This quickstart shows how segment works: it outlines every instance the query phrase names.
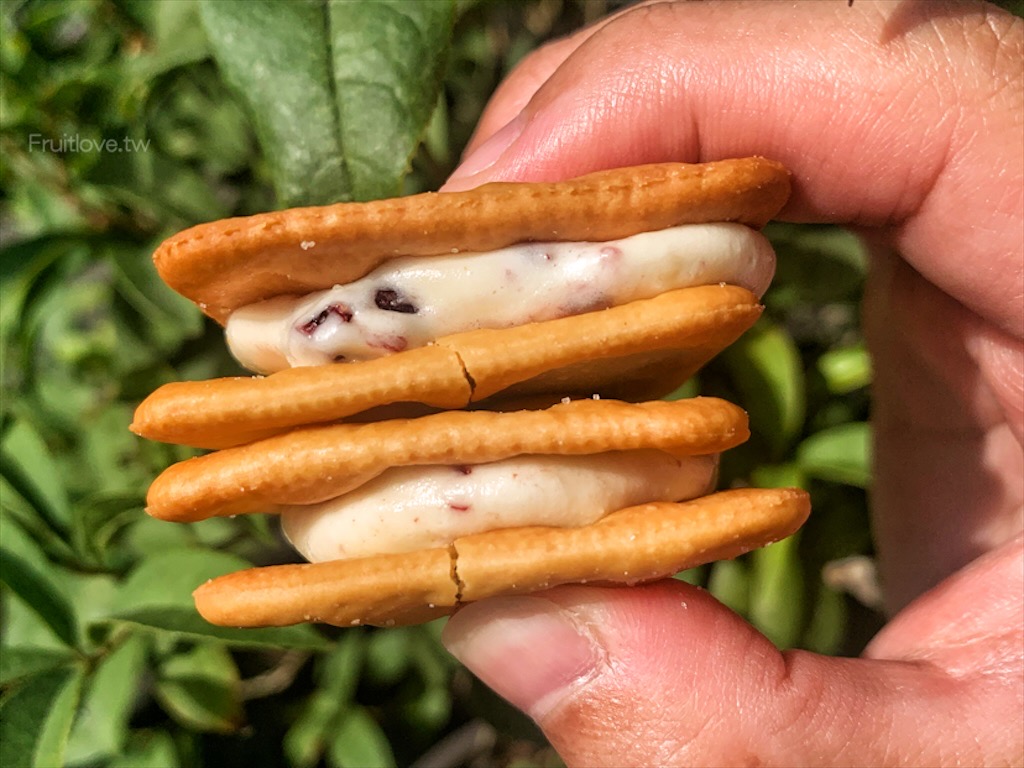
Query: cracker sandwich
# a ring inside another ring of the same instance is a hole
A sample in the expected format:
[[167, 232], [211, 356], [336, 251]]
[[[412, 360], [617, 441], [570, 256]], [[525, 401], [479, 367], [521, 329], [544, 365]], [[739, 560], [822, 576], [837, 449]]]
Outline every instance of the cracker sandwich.
[[746, 413], [714, 397], [658, 402], [755, 322], [774, 269], [774, 253], [758, 229], [782, 207], [789, 194], [789, 173], [772, 161], [750, 158], [697, 165], [663, 164], [605, 171], [559, 183], [493, 183], [474, 190], [284, 211], [196, 226], [166, 241], [154, 257], [162, 278], [224, 327], [236, 359], [260, 376], [167, 384], [141, 403], [131, 428], [144, 437], [214, 450], [171, 467], [155, 480], [147, 498], [150, 515], [177, 522], [248, 513], [279, 514], [287, 538], [310, 562], [252, 569], [215, 579], [196, 590], [197, 608], [210, 622], [233, 626], [265, 626], [317, 621], [339, 625], [412, 623], [445, 615], [464, 602], [573, 582], [636, 584], [765, 545], [795, 531], [810, 512], [806, 494], [796, 489], [744, 489], [714, 493], [718, 454], [748, 439]]

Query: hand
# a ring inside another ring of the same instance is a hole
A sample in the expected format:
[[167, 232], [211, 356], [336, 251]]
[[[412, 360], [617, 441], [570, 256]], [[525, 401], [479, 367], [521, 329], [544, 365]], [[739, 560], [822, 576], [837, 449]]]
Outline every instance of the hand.
[[701, 161], [758, 154], [783, 161], [794, 174], [795, 192], [781, 219], [841, 223], [863, 232], [873, 254], [864, 317], [876, 367], [873, 420], [877, 441], [873, 512], [881, 573], [894, 617], [858, 659], [834, 659], [799, 651], [783, 653], [701, 590], [673, 581], [630, 590], [567, 586], [529, 597], [499, 598], [468, 606], [449, 620], [446, 644], [481, 679], [534, 718], [569, 765], [1021, 764], [1024, 760], [1024, 549], [1021, 536], [1024, 489], [1024, 74], [1024, 24], [986, 4], [928, 2], [658, 3], [628, 10], [530, 55], [497, 91], [448, 189], [472, 187], [489, 180], [556, 180], [603, 168], [662, 161]]

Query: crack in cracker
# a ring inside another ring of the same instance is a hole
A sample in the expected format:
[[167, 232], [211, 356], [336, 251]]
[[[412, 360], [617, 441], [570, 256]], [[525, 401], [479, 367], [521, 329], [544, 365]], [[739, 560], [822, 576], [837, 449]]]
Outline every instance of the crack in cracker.
[[470, 391], [469, 402], [471, 402], [477, 386], [475, 380], [471, 374], [461, 355], [457, 349], [453, 347], [448, 347], [448, 350], [454, 355], [456, 360], [469, 387]]
[[455, 603], [455, 607], [459, 606], [462, 601], [462, 597], [465, 586], [464, 582], [460, 578], [458, 572], [458, 551], [454, 542], [448, 545], [448, 549], [450, 560], [450, 577], [456, 588]]

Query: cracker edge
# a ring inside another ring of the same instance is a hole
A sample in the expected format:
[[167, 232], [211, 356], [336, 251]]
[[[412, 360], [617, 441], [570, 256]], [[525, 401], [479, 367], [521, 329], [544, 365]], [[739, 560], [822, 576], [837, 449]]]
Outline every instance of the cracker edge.
[[177, 522], [192, 522], [218, 516], [278, 511], [280, 505], [312, 504], [342, 495], [395, 466], [438, 464], [483, 463], [526, 454], [578, 455], [639, 448], [654, 448], [683, 455], [717, 454], [744, 442], [749, 436], [748, 416], [742, 408], [719, 398], [703, 397], [674, 401], [631, 403], [613, 400], [580, 400], [558, 404], [541, 411], [447, 411], [415, 419], [308, 427], [246, 445], [181, 461], [166, 468], [149, 487], [146, 512], [160, 519]]
[[[355, 280], [391, 258], [497, 248], [524, 241], [604, 241], [685, 223], [733, 221], [759, 228], [776, 215], [787, 201], [791, 187], [789, 172], [778, 162], [761, 157], [745, 157], [698, 164], [666, 163], [605, 170], [558, 182], [495, 182], [464, 192], [429, 193], [386, 200], [279, 211], [197, 225], [166, 240], [154, 253], [154, 263], [165, 282], [223, 325], [233, 309], [278, 295], [303, 294]], [[317, 242], [321, 258], [312, 263], [302, 244]]]
[[[284, 626], [315, 620], [342, 627], [360, 625], [393, 626], [418, 623], [451, 613], [462, 604], [500, 595], [529, 593], [568, 583], [597, 583], [607, 585], [631, 585], [659, 579], [714, 560], [732, 558], [792, 535], [806, 520], [810, 512], [809, 495], [798, 488], [779, 489], [746, 489], [723, 491], [687, 502], [646, 504], [621, 510], [590, 526], [574, 529], [534, 527], [479, 534], [457, 539], [450, 548], [316, 564], [270, 566], [231, 573], [206, 582], [193, 593], [198, 612], [212, 624], [241, 627]], [[623, 531], [658, 544], [658, 552], [635, 544]], [[577, 545], [588, 540], [605, 544], [598, 555]], [[562, 558], [548, 559], [557, 552], [564, 552]]]
[[[263, 377], [242, 377], [165, 384], [147, 397], [136, 409], [131, 431], [148, 439], [212, 449], [228, 448], [254, 442], [294, 428], [345, 419], [371, 407], [400, 403], [419, 403], [438, 408], [462, 408], [509, 389], [530, 385], [531, 394], [539, 390], [529, 382], [556, 374], [563, 376], [580, 365], [617, 365], [627, 347], [644, 354], [690, 354], [697, 369], [753, 325], [763, 309], [754, 295], [740, 287], [715, 285], [680, 289], [606, 310], [505, 329], [478, 330], [442, 337], [433, 345], [366, 362], [288, 369]], [[584, 357], [575, 341], [582, 336], [612, 341], [605, 344], [590, 344]], [[565, 392], [564, 387], [543, 387], [559, 394], [582, 394], [582, 383]], [[649, 399], [666, 393], [642, 391], [627, 399]], [[650, 319], [642, 323], [631, 322], [637, 313]], [[670, 391], [680, 383], [673, 379], [665, 390]]]

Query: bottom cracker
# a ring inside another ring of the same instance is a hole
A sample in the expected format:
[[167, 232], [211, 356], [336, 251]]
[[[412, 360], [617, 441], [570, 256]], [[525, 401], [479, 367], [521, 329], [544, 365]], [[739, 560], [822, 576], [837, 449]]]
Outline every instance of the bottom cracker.
[[589, 526], [568, 529], [545, 527], [518, 528], [458, 538], [449, 548], [314, 564], [272, 566], [237, 572], [207, 582], [193, 593], [198, 611], [211, 623], [226, 626], [282, 626], [310, 621], [345, 626], [364, 624], [387, 626], [420, 623], [452, 612], [459, 604], [501, 594], [526, 593], [566, 583], [592, 582], [630, 584], [662, 578], [710, 561], [731, 558], [786, 537], [802, 526], [810, 511], [808, 495], [799, 489], [745, 489], [724, 491], [683, 503], [652, 503], [621, 510]]

